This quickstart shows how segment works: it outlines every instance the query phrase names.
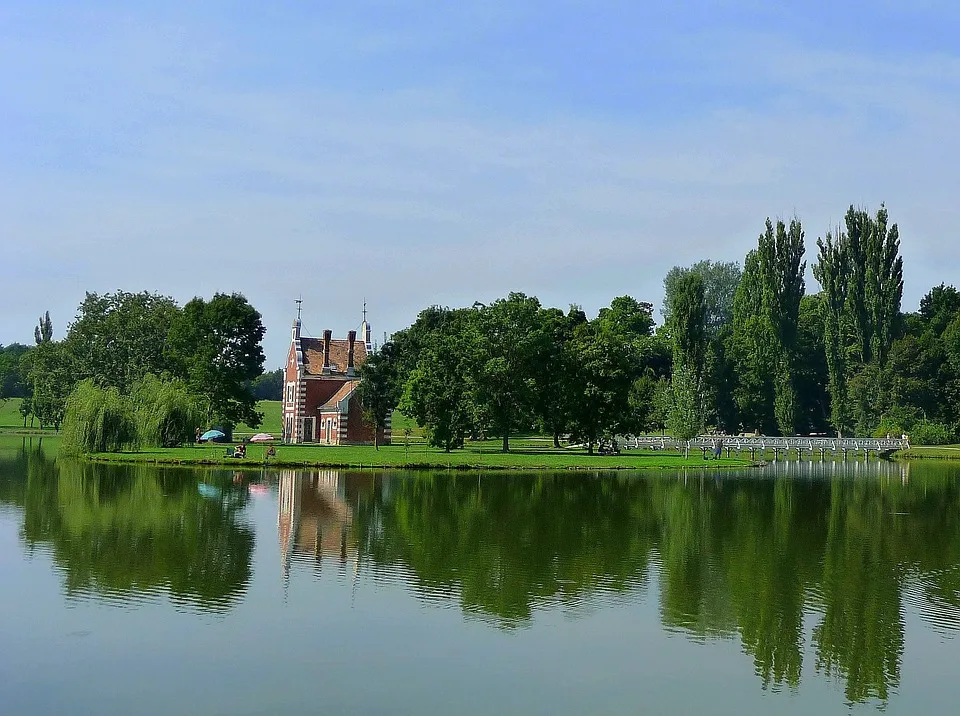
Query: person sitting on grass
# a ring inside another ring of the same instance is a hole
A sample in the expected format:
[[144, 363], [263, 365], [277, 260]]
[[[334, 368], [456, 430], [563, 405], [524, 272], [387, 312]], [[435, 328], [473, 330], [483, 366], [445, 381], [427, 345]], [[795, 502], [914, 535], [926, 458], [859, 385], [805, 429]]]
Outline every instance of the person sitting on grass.
[[241, 443], [234, 449], [233, 457], [242, 459], [246, 457], [245, 445]]

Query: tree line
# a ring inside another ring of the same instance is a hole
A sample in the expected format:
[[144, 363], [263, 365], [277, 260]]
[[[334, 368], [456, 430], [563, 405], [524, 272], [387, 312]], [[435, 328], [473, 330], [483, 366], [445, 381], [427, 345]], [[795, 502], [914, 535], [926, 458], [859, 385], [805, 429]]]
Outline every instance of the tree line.
[[875, 212], [850, 206], [841, 225], [816, 241], [817, 255], [811, 267], [821, 291], [807, 295], [805, 233], [800, 219], [765, 221], [756, 243], [741, 263], [704, 260], [688, 267], [673, 267], [664, 278], [663, 325], [655, 327], [652, 304], [622, 295], [591, 319], [575, 304], [566, 311], [542, 306], [536, 297], [514, 292], [490, 304], [476, 303], [468, 308], [428, 307], [411, 326], [395, 334], [363, 368], [365, 403], [378, 423], [396, 406], [423, 425], [433, 446], [453, 450], [472, 437], [497, 436], [506, 452], [512, 433], [534, 430], [585, 444], [590, 450], [607, 436], [665, 430], [683, 440], [708, 430], [727, 433], [869, 435], [908, 433], [919, 444], [955, 441], [960, 421], [960, 292], [942, 283], [925, 294], [917, 313], [902, 313], [903, 272], [898, 225], [890, 222], [885, 205]]
[[[95, 421], [72, 429], [84, 445], [127, 444], [130, 432], [157, 445], [191, 437], [200, 424], [217, 424], [229, 431], [238, 422], [257, 427], [263, 416], [257, 411], [254, 383], [263, 373], [264, 356], [261, 343], [265, 331], [259, 314], [241, 294], [217, 294], [210, 300], [196, 297], [181, 307], [171, 298], [148, 292], [132, 293], [119, 291], [105, 294], [87, 293], [63, 339], [54, 341], [52, 320], [47, 312], [35, 328], [35, 346], [13, 344], [0, 351], [0, 397], [22, 397], [21, 413], [45, 426], [59, 429], [72, 405], [74, 414]], [[176, 430], [171, 424], [148, 426], [150, 419], [156, 420], [161, 406], [166, 406], [166, 418], [184, 421]], [[112, 421], [124, 419], [127, 427], [120, 431]]]

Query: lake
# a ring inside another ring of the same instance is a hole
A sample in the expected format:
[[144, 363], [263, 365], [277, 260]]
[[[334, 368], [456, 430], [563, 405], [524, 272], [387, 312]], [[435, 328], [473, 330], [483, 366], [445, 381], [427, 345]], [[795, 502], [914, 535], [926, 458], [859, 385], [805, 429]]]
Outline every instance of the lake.
[[97, 465], [55, 459], [49, 440], [2, 438], [0, 442], [0, 703], [3, 713], [190, 714], [615, 714], [628, 713], [790, 714], [872, 712], [912, 714], [952, 713], [960, 700], [960, 463], [786, 462], [752, 470], [633, 473], [428, 473], [265, 470], [261, 472]]

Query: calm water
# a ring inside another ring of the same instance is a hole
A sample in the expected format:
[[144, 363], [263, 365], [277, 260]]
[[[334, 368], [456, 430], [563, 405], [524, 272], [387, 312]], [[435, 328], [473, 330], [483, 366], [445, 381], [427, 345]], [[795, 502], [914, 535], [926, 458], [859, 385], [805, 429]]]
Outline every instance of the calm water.
[[960, 464], [779, 464], [763, 471], [675, 474], [420, 474], [323, 471], [234, 472], [93, 466], [55, 460], [46, 449], [8, 438], [0, 442], [0, 711], [6, 714], [613, 713], [807, 714], [887, 711], [908, 714], [955, 713], [960, 699]]

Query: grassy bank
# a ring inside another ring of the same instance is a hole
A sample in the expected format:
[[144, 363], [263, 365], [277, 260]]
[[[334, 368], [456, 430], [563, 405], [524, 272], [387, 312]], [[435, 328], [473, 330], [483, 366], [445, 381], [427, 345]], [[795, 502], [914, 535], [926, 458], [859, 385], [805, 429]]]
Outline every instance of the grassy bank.
[[918, 459], [951, 460], [960, 460], [960, 445], [951, 445], [949, 446], [912, 446], [910, 449], [894, 453], [894, 458], [899, 459], [911, 460]]
[[134, 452], [97, 454], [91, 457], [97, 461], [173, 464], [242, 465], [259, 466], [265, 463], [276, 466], [300, 467], [304, 466], [352, 468], [374, 467], [395, 468], [506, 469], [578, 469], [595, 470], [618, 469], [668, 469], [684, 467], [742, 467], [752, 465], [749, 459], [728, 458], [704, 461], [699, 453], [688, 458], [676, 453], [634, 451], [616, 456], [589, 455], [583, 450], [562, 450], [526, 444], [508, 453], [499, 452], [495, 441], [470, 444], [467, 448], [449, 453], [420, 444], [383, 446], [378, 450], [371, 446], [277, 445], [275, 457], [266, 457], [267, 445], [248, 445], [247, 458], [243, 460], [226, 457], [227, 445], [210, 445], [163, 449], [159, 448]]

